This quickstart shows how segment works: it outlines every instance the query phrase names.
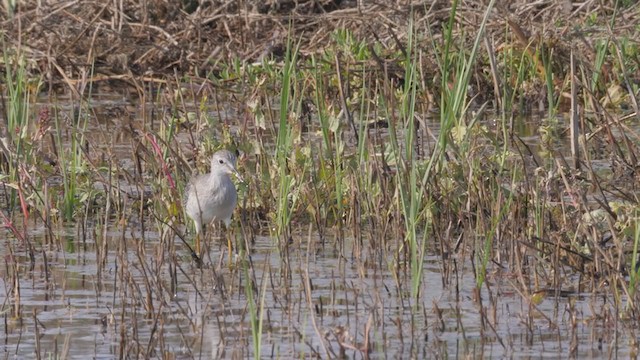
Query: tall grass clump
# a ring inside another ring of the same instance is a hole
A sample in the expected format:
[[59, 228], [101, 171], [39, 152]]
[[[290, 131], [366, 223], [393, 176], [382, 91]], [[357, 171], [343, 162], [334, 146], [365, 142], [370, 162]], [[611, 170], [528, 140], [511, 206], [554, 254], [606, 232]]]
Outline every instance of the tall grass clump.
[[277, 133], [275, 154], [278, 183], [277, 193], [276, 220], [276, 231], [277, 235], [285, 244], [289, 236], [289, 228], [291, 220], [292, 212], [298, 197], [294, 192], [294, 187], [296, 184], [296, 178], [290, 172], [289, 167], [290, 157], [293, 150], [293, 140], [290, 114], [291, 104], [296, 102], [293, 100], [298, 96], [298, 92], [292, 93], [292, 86], [296, 85], [297, 73], [296, 60], [297, 62], [297, 48], [293, 47], [292, 39], [289, 37], [285, 58], [285, 62], [282, 71], [282, 83], [280, 101], [280, 114]]
[[[501, 82], [499, 84], [502, 97], [502, 117], [509, 117], [516, 112], [525, 112], [528, 106], [525, 101], [527, 97], [524, 93], [522, 84], [537, 76], [536, 71], [535, 61], [530, 53], [532, 44], [527, 43], [524, 49], [518, 51], [517, 44], [517, 36], [513, 35], [512, 27], [505, 23], [505, 37], [510, 39], [512, 45], [506, 48], [495, 56], [502, 62], [502, 71], [499, 75]], [[504, 138], [507, 138], [505, 134]]]
[[[411, 295], [413, 299], [419, 298], [422, 281], [423, 260], [429, 224], [428, 218], [422, 219], [425, 193], [424, 188], [419, 187], [419, 181], [421, 174], [421, 169], [415, 152], [416, 144], [416, 119], [415, 115], [417, 84], [417, 54], [414, 42], [415, 31], [413, 25], [413, 20], [410, 21], [407, 33], [408, 37], [406, 55], [404, 59], [404, 83], [400, 93], [399, 122], [391, 120], [396, 117], [393, 112], [394, 106], [386, 106], [389, 119], [389, 134], [392, 157], [397, 166], [396, 173], [396, 181], [398, 188], [400, 211], [404, 219], [405, 237], [402, 246], [409, 246], [409, 262], [411, 269]], [[404, 143], [401, 147], [397, 134], [402, 131]], [[424, 235], [421, 242], [417, 235], [421, 229]]]
[[9, 187], [8, 202], [9, 209], [14, 209], [19, 201], [26, 220], [27, 216], [26, 211], [24, 188], [20, 175], [21, 170], [25, 174], [31, 172], [30, 166], [34, 163], [35, 157], [32, 145], [33, 141], [30, 127], [31, 105], [34, 101], [34, 97], [39, 91], [41, 84], [41, 79], [32, 79], [28, 77], [25, 58], [20, 54], [12, 54], [6, 49], [2, 52], [5, 68], [4, 86], [6, 94], [5, 103], [5, 127], [3, 136], [8, 140], [2, 145], [2, 151], [6, 158], [6, 177], [11, 186]]
[[640, 258], [639, 260], [640, 252], [640, 212], [638, 209], [634, 209], [633, 216], [633, 228], [632, 239], [633, 243], [631, 257], [629, 264], [629, 279], [626, 290], [629, 296], [629, 302], [628, 306], [635, 311], [638, 305], [637, 304], [638, 284], [640, 284]]
[[32, 101], [31, 96], [33, 92], [29, 91], [29, 84], [30, 84], [25, 66], [25, 61], [23, 57], [18, 55], [14, 56], [9, 56], [8, 52], [4, 50], [5, 76], [5, 85], [7, 97], [6, 110], [7, 135], [10, 141], [11, 145], [15, 146], [15, 150], [16, 154], [23, 154], [27, 145], [26, 141], [29, 128], [29, 115], [30, 105]]
[[246, 278], [245, 285], [245, 290], [246, 294], [251, 327], [251, 335], [252, 335], [254, 358], [261, 358], [263, 326], [265, 311], [265, 301], [268, 281], [266, 279], [262, 279], [262, 287], [258, 295], [260, 299], [256, 299], [255, 291], [249, 269], [250, 261], [244, 261], [244, 273]]
[[[348, 192], [350, 172], [348, 164], [353, 155], [348, 151], [344, 136], [347, 132], [357, 140], [360, 148], [365, 144], [363, 137], [363, 127], [367, 120], [361, 117], [358, 128], [355, 127], [355, 115], [351, 105], [357, 100], [357, 96], [361, 96], [360, 102], [364, 103], [367, 90], [365, 80], [359, 85], [351, 64], [367, 60], [369, 56], [365, 42], [356, 40], [350, 31], [342, 29], [334, 32], [332, 38], [334, 46], [327, 48], [318, 60], [315, 55], [311, 57], [310, 65], [313, 70], [310, 75], [313, 85], [313, 97], [316, 107], [319, 126], [321, 135], [320, 152], [317, 157], [318, 164], [315, 182], [317, 189], [325, 190], [325, 200], [317, 199], [318, 204], [325, 204], [321, 209], [324, 215], [333, 215], [330, 217], [341, 231], [347, 210], [346, 204], [348, 200], [345, 196]], [[331, 87], [336, 87], [336, 94], [329, 94]], [[366, 70], [362, 68], [362, 78], [365, 79]], [[332, 103], [329, 99], [333, 96], [337, 97]], [[350, 90], [354, 88], [359, 88], [360, 92]]]
[[[324, 74], [326, 70], [316, 58], [313, 54], [310, 59], [310, 63], [312, 70], [312, 76], [314, 84], [314, 100], [317, 110], [317, 115], [322, 139], [320, 151], [322, 155], [318, 157], [317, 174], [319, 181], [323, 180], [328, 172], [324, 171], [327, 166], [325, 158], [333, 158], [334, 149], [334, 145], [332, 140], [332, 136], [336, 136], [335, 132], [335, 128], [331, 126], [331, 123], [339, 124], [337, 121], [331, 122], [330, 117], [330, 112], [325, 101], [326, 97], [325, 89], [327, 85], [324, 80]], [[326, 208], [318, 206], [322, 202], [318, 199], [315, 204], [318, 204], [316, 218], [326, 218], [327, 213]]]
[[[69, 114], [63, 114], [57, 111], [54, 116], [56, 129], [55, 133], [57, 148], [58, 162], [62, 179], [62, 196], [58, 205], [65, 221], [73, 221], [76, 214], [75, 212], [80, 200], [82, 182], [88, 174], [87, 164], [85, 160], [86, 132], [89, 118], [89, 114], [84, 114], [82, 106], [78, 106], [77, 111], [71, 109]], [[65, 140], [64, 132], [69, 134], [68, 140]], [[62, 131], [65, 126], [68, 131]], [[63, 116], [66, 120], [62, 120]]]
[[[452, 149], [456, 154], [456, 159], [464, 159], [471, 158], [468, 138], [472, 124], [465, 124], [466, 114], [469, 104], [467, 98], [467, 91], [475, 65], [480, 43], [483, 37], [487, 21], [496, 0], [491, 1], [488, 5], [471, 49], [468, 54], [462, 45], [457, 52], [452, 50], [456, 47], [457, 38], [453, 34], [458, 5], [458, 1], [454, 0], [451, 9], [450, 17], [444, 32], [444, 43], [441, 49], [434, 42], [434, 49], [439, 56], [438, 61], [441, 76], [440, 113], [440, 129], [435, 150], [432, 154], [421, 182], [421, 192], [426, 187], [435, 165], [437, 171], [442, 171], [447, 165], [445, 157], [445, 152]], [[486, 269], [486, 265], [491, 255], [489, 251], [484, 251], [480, 262], [481, 266], [478, 272], [477, 283], [478, 289], [483, 285]], [[491, 249], [492, 237], [488, 236], [485, 239], [484, 249]], [[470, 181], [464, 178], [460, 181]], [[454, 147], [450, 144], [454, 140]], [[443, 174], [439, 176], [447, 176]]]

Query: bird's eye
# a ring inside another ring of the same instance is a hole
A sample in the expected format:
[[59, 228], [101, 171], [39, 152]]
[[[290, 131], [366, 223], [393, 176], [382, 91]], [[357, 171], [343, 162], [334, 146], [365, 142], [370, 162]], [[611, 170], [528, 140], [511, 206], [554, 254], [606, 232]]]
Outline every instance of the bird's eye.
[[219, 159], [219, 163], [222, 164], [224, 164], [224, 160], [223, 159]]

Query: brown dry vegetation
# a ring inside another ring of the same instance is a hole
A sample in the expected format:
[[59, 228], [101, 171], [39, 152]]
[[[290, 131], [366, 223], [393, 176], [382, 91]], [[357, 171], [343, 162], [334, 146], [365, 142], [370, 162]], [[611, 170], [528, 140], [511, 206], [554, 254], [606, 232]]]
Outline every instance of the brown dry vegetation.
[[[300, 41], [302, 54], [321, 52], [330, 41], [330, 34], [336, 29], [350, 29], [358, 39], [365, 39], [370, 45], [380, 44], [391, 52], [403, 47], [409, 18], [413, 16], [418, 33], [430, 34], [437, 40], [450, 13], [450, 1], [355, 1], [351, 0], [223, 1], [154, 1], [141, 0], [116, 2], [84, 1], [18, 1], [15, 11], [10, 11], [4, 3], [0, 8], [4, 50], [23, 54], [29, 59], [31, 72], [41, 74], [54, 83], [64, 80], [72, 84], [90, 72], [92, 65], [94, 79], [147, 79], [184, 74], [205, 76], [208, 71], [215, 70], [218, 62], [239, 59], [252, 62], [271, 54], [278, 56], [286, 44], [288, 33]], [[583, 57], [593, 57], [593, 40], [610, 35], [606, 23], [614, 12], [612, 1], [590, 0], [578, 3], [566, 1], [516, 1], [500, 2], [490, 18], [489, 35], [497, 52], [504, 46], [513, 46], [504, 42], [504, 33], [512, 33], [522, 47], [534, 48], [541, 42], [556, 49], [558, 53], [566, 53], [571, 46], [579, 46]], [[458, 24], [468, 32], [479, 24], [485, 9], [483, 1], [460, 1]], [[638, 5], [618, 14], [616, 36], [626, 31], [632, 38], [639, 22]], [[377, 66], [395, 62], [393, 58], [386, 59], [384, 54], [377, 54]], [[429, 41], [423, 41], [418, 48], [430, 48]], [[593, 19], [593, 26], [583, 28], [587, 19]]]

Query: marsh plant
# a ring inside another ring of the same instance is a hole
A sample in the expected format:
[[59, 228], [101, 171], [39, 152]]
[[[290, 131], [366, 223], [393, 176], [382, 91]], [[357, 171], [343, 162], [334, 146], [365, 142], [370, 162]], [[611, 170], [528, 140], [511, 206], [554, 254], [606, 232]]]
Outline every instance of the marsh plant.
[[[638, 301], [637, 146], [637, 47], [633, 42], [636, 26], [620, 27], [620, 12], [638, 7], [620, 1], [593, 14], [584, 13], [591, 3], [569, 5], [573, 28], [552, 32], [567, 20], [555, 16], [560, 4], [513, 4], [513, 9], [491, 1], [486, 4], [453, 1], [387, 8], [376, 16], [367, 2], [335, 14], [334, 2], [312, 2], [324, 12], [320, 18], [279, 14], [289, 5], [308, 12], [311, 2], [258, 6], [250, 17], [242, 7], [176, 5], [178, 10], [160, 14], [153, 8], [84, 5], [94, 14], [63, 51], [55, 43], [39, 64], [50, 71], [47, 90], [67, 95], [36, 103], [44, 78], [30, 74], [29, 59], [5, 42], [3, 61], [3, 222], [12, 234], [5, 243], [7, 303], [0, 312], [35, 326], [52, 315], [22, 299], [39, 286], [65, 306], [65, 316], [82, 307], [72, 295], [58, 293], [57, 267], [78, 271], [71, 283], [79, 288], [89, 283], [97, 311], [88, 317], [117, 343], [118, 356], [161, 357], [179, 346], [185, 357], [199, 357], [214, 337], [223, 357], [368, 357], [376, 352], [415, 358], [469, 355], [494, 343], [506, 357], [516, 353], [511, 326], [517, 326], [531, 350], [550, 335], [540, 329], [552, 328], [555, 342], [581, 356], [580, 334], [599, 334], [612, 350], [623, 333], [636, 339]], [[180, 204], [188, 178], [207, 171], [209, 155], [222, 148], [237, 152], [245, 184], [236, 183], [240, 200], [229, 227], [206, 231], [202, 253], [194, 253], [193, 230]], [[125, 28], [129, 40], [159, 41], [121, 58], [103, 43], [106, 36], [120, 37]], [[515, 8], [533, 19], [554, 18], [553, 26], [541, 28], [510, 15]], [[134, 109], [132, 118], [99, 114], [108, 106]], [[97, 88], [113, 86], [126, 95], [104, 100]], [[155, 22], [172, 17], [189, 19], [175, 27]], [[51, 13], [51, 19], [73, 12], [75, 3]], [[54, 248], [26, 230], [58, 240]], [[5, 344], [16, 340], [16, 330], [8, 326]], [[268, 40], [257, 31], [279, 28]], [[260, 48], [251, 48], [252, 35], [264, 42]], [[129, 23], [132, 13], [143, 14], [140, 23]], [[637, 10], [625, 12], [638, 25]], [[233, 239], [229, 252], [219, 239]], [[11, 6], [6, 21], [16, 27]], [[32, 22], [60, 30], [54, 22]], [[81, 44], [92, 44], [91, 52], [77, 49]], [[41, 11], [36, 3], [25, 19]], [[114, 76], [113, 71], [129, 66], [128, 72]], [[465, 339], [451, 346], [447, 338]]]

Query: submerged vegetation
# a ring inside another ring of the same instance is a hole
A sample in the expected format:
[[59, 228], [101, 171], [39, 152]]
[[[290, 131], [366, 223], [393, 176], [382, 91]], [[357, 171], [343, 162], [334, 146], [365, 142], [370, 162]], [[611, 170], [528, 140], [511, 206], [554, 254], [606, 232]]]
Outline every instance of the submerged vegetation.
[[[202, 336], [202, 322], [234, 297], [246, 305], [233, 321], [249, 325], [237, 337], [253, 345], [249, 349], [222, 336], [220, 347], [234, 356], [306, 357], [382, 356], [391, 350], [417, 357], [484, 354], [485, 349], [465, 348], [458, 354], [424, 346], [430, 334], [437, 338], [445, 331], [446, 316], [454, 318], [452, 327], [466, 339], [460, 304], [471, 299], [478, 317], [481, 341], [500, 345], [500, 354], [514, 354], [517, 347], [499, 329], [504, 322], [500, 294], [517, 294], [520, 326], [531, 344], [539, 333], [534, 324], [541, 317], [551, 329], [568, 329], [562, 340], [574, 357], [593, 345], [578, 342], [578, 320], [600, 327], [598, 352], [638, 354], [640, 216], [637, 193], [638, 110], [640, 5], [623, 1], [545, 2], [510, 1], [392, 2], [386, 6], [357, 1], [181, 2], [181, 6], [159, 1], [44, 5], [30, 1], [2, 4], [2, 144], [2, 221], [8, 234], [3, 242], [5, 299], [0, 310], [6, 319], [30, 321], [38, 333], [38, 307], [26, 312], [20, 285], [34, 268], [44, 268], [46, 291], [55, 296], [57, 283], [49, 278], [49, 258], [84, 253], [95, 255], [94, 292], [112, 300], [101, 321], [106, 331], [112, 331], [121, 358], [131, 351], [141, 357], [168, 356], [163, 327], [182, 314], [193, 332]], [[222, 147], [241, 153], [238, 209], [229, 232], [234, 240], [234, 255], [208, 241], [202, 267], [191, 262], [193, 232], [180, 206], [183, 189], [191, 174], [207, 171], [210, 153]], [[374, 279], [376, 289], [367, 291], [365, 315], [349, 313], [335, 297], [349, 301], [363, 290], [342, 275], [350, 267], [361, 281]], [[208, 300], [220, 296], [205, 316], [179, 304], [181, 292]], [[126, 323], [140, 314], [154, 326], [146, 338]], [[295, 334], [287, 353], [263, 332]], [[440, 282], [428, 281], [424, 271], [429, 259], [439, 264]], [[322, 319], [346, 311], [347, 322], [330, 328]], [[262, 246], [280, 265], [256, 261], [256, 247]], [[318, 290], [314, 275], [324, 271], [332, 286]], [[434, 291], [455, 299], [450, 309], [439, 306]], [[198, 358], [193, 343], [182, 339], [185, 353]], [[588, 298], [590, 310], [576, 309], [577, 298]], [[402, 316], [384, 307], [390, 302], [407, 311]], [[313, 263], [334, 259], [331, 270]], [[37, 338], [32, 351], [44, 355]], [[17, 344], [4, 353], [19, 352]]]

